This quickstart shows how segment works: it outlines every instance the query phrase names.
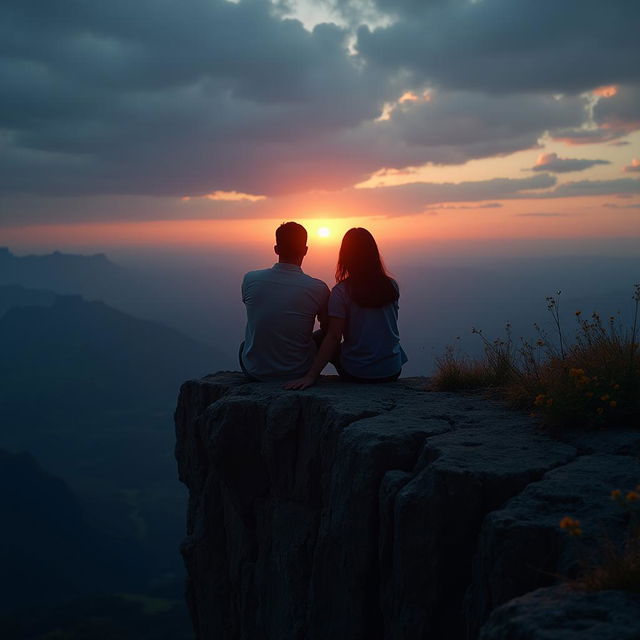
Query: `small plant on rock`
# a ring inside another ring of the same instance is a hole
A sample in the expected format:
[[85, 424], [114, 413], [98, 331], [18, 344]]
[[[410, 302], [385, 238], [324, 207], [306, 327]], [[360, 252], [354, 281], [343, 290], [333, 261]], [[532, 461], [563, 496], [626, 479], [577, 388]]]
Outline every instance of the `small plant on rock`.
[[435, 388], [445, 390], [476, 388], [493, 388], [498, 390], [511, 406], [529, 410], [549, 425], [606, 427], [621, 424], [640, 426], [640, 353], [638, 341], [638, 317], [640, 302], [640, 285], [635, 285], [633, 298], [635, 305], [632, 327], [625, 328], [618, 317], [610, 317], [605, 324], [596, 312], [584, 319], [581, 311], [575, 311], [576, 331], [572, 342], [567, 342], [560, 313], [560, 292], [547, 298], [547, 308], [553, 319], [557, 336], [555, 341], [536, 325], [537, 339], [532, 342], [521, 338], [517, 345], [512, 339], [511, 326], [507, 325], [506, 338], [489, 341], [478, 328], [473, 330], [484, 342], [484, 357], [477, 360], [459, 357], [451, 347], [437, 362], [438, 369], [434, 381]]
[[[640, 484], [633, 489], [625, 492], [618, 489], [612, 491], [611, 498], [624, 510], [628, 513], [629, 521], [627, 534], [621, 545], [616, 545], [610, 542], [606, 543], [597, 555], [601, 560], [587, 565], [583, 571], [572, 584], [577, 587], [592, 591], [609, 590], [622, 590], [640, 593]], [[569, 516], [565, 516], [559, 523], [560, 527], [571, 536], [582, 536], [581, 522]]]

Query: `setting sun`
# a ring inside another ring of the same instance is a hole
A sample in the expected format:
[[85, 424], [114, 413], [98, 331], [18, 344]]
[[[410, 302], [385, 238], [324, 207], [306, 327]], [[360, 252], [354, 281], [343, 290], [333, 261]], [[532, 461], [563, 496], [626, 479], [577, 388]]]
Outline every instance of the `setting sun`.
[[323, 226], [319, 228], [317, 232], [320, 237], [322, 237], [326, 238], [330, 236], [330, 230], [327, 226]]

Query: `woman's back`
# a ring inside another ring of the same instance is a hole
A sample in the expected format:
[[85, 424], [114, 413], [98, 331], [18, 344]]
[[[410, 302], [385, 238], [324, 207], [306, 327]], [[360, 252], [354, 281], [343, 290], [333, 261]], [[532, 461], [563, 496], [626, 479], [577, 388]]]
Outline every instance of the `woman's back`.
[[[353, 299], [350, 289], [350, 283], [348, 279], [340, 282], [333, 288], [329, 301], [329, 316], [346, 320], [340, 358], [342, 367], [350, 376], [369, 379], [387, 378], [397, 374], [407, 359], [400, 344], [397, 320], [399, 307], [397, 299], [380, 307], [366, 307], [358, 305]], [[392, 280], [394, 286], [397, 291], [397, 284]]]

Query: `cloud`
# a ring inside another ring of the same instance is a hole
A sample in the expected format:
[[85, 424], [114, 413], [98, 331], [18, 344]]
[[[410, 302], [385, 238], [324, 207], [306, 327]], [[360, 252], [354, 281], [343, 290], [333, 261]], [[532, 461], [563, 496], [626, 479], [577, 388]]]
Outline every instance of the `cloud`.
[[423, 148], [431, 162], [453, 164], [472, 158], [504, 154], [523, 149], [536, 148], [540, 137], [545, 130], [562, 127], [582, 120], [584, 104], [577, 98], [555, 98], [549, 95], [521, 95], [501, 96], [463, 91], [431, 91], [428, 99], [398, 103], [389, 112], [388, 120], [376, 124], [381, 131], [385, 131], [387, 138], [404, 141], [413, 149]]
[[621, 136], [628, 135], [626, 131], [600, 129], [601, 128], [567, 128], [553, 131], [551, 135], [552, 139], [572, 146], [598, 144], [603, 143], [614, 143], [611, 141], [617, 141]]
[[[537, 147], [544, 133], [583, 132], [586, 119], [602, 139], [617, 140], [633, 128], [638, 43], [632, 25], [638, 6], [632, 2], [608, 13], [606, 22], [595, 5], [569, 0], [559, 3], [484, 1], [352, 0], [334, 3], [349, 19], [342, 24], [320, 24], [310, 30], [283, 15], [283, 4], [264, 0], [195, 0], [185, 3], [174, 0], [112, 0], [103, 3], [72, 0], [44, 3], [7, 0], [0, 4], [0, 193], [19, 205], [25, 221], [44, 210], [53, 222], [74, 215], [111, 215], [140, 197], [164, 215], [175, 210], [174, 198], [190, 197], [189, 205], [224, 216], [240, 215], [296, 194], [334, 189], [338, 201], [355, 185], [381, 170], [402, 173], [427, 164], [454, 165]], [[120, 204], [102, 210], [104, 199], [91, 206], [90, 197], [104, 197]], [[350, 29], [364, 14], [373, 26], [362, 26], [355, 35]], [[222, 193], [267, 196], [260, 203]], [[578, 96], [576, 92], [597, 87], [598, 96]], [[130, 216], [154, 215], [131, 205]], [[58, 199], [44, 207], [37, 199], [52, 196]]]
[[640, 209], [640, 203], [633, 203], [624, 205], [620, 205], [615, 203], [606, 203], [602, 206], [607, 208], [622, 209]]
[[558, 212], [527, 212], [525, 213], [518, 213], [513, 215], [516, 217], [536, 217], [545, 218], [562, 217], [566, 217], [570, 214]]
[[603, 131], [615, 132], [624, 135], [640, 129], [640, 86], [634, 85], [622, 86], [617, 87], [616, 93], [606, 99], [596, 101], [593, 110], [593, 120]]
[[[518, 179], [497, 178], [489, 180], [448, 183], [419, 182], [401, 185], [369, 188], [349, 188], [333, 191], [287, 194], [253, 201], [236, 199], [182, 198], [124, 196], [37, 198], [27, 198], [23, 196], [6, 196], [0, 199], [0, 225], [12, 226], [27, 217], [37, 223], [119, 220], [212, 219], [274, 218], [279, 219], [317, 217], [385, 216], [389, 217], [419, 214], [439, 205], [442, 210], [461, 208], [485, 209], [501, 207], [495, 200], [512, 198], [530, 192], [551, 187], [556, 184], [556, 179], [548, 175], [537, 175]], [[450, 203], [474, 203], [467, 205], [456, 205]]]
[[[298, 21], [281, 19], [268, 2], [193, 1], [186, 5], [176, 0], [96, 3], [61, 1], [53, 12], [36, 4], [9, 0], [0, 6], [0, 126], [4, 158], [0, 190], [66, 194], [125, 193], [169, 195], [231, 191], [254, 193], [286, 191], [316, 186], [339, 187], [380, 165], [336, 158], [331, 165], [327, 156], [348, 143], [342, 135], [378, 117], [384, 101], [393, 95], [387, 77], [369, 72], [349, 54], [344, 28], [322, 24], [309, 33]], [[17, 162], [25, 172], [6, 171]], [[80, 174], [71, 170], [73, 164], [83, 166]], [[49, 179], [51, 168], [58, 175]]]
[[[374, 0], [375, 6], [392, 18], [391, 23], [374, 29], [364, 26], [358, 30], [357, 51], [370, 63], [384, 69], [404, 70], [416, 79], [439, 87], [501, 93], [543, 91], [578, 93], [598, 87], [620, 83], [636, 83], [640, 81], [640, 69], [636, 62], [640, 56], [640, 46], [636, 26], [640, 17], [640, 4], [633, 2], [623, 2], [604, 12], [601, 3], [576, 0], [542, 3], [537, 0], [483, 0], [478, 2], [401, 0]], [[351, 2], [337, 2], [344, 8]]]
[[0, 226], [10, 226], [18, 224], [26, 218], [33, 223], [45, 224], [55, 222], [71, 223], [138, 220], [201, 219], [292, 219], [322, 217], [387, 217], [408, 216], [437, 211], [446, 214], [447, 210], [476, 209], [481, 216], [481, 210], [499, 208], [507, 201], [563, 198], [606, 195], [625, 198], [640, 194], [640, 180], [628, 178], [605, 181], [589, 181], [571, 182], [558, 185], [556, 178], [548, 174], [538, 174], [518, 179], [501, 178], [453, 183], [418, 182], [393, 186], [362, 188], [352, 187], [334, 191], [286, 194], [253, 201], [246, 200], [224, 200], [201, 197], [184, 200], [177, 198], [137, 196], [67, 197], [40, 197], [10, 196], [0, 197]]
[[603, 165], [610, 164], [610, 161], [594, 159], [595, 160], [583, 159], [560, 158], [557, 153], [547, 153], [539, 156], [534, 166], [530, 170], [537, 172], [542, 171], [546, 171], [554, 173], [560, 173], [582, 171], [597, 165]]
[[601, 87], [593, 92], [596, 97], [591, 106], [590, 118], [581, 128], [571, 128], [552, 132], [552, 138], [573, 145], [604, 143], [609, 143], [621, 146], [628, 143], [620, 138], [640, 129], [640, 87], [633, 85], [621, 85], [617, 86]]
[[463, 205], [430, 205], [424, 208], [427, 210], [436, 209], [445, 211], [448, 210], [474, 210], [481, 209], [502, 208], [504, 204], [495, 202], [490, 202], [486, 203], [482, 203]]
[[548, 191], [531, 195], [532, 198], [556, 198], [579, 197], [586, 197], [591, 196], [636, 194], [640, 193], [640, 179], [623, 178], [621, 179], [593, 181], [587, 180], [563, 183]]
[[631, 173], [640, 172], [640, 161], [636, 158], [634, 158], [630, 164], [625, 166], [622, 170], [627, 173]]

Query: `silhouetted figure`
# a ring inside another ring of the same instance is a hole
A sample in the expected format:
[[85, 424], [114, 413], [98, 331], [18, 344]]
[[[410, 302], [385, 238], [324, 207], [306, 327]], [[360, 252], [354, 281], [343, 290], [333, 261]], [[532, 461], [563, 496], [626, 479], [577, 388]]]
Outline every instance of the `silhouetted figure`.
[[240, 348], [239, 359], [242, 370], [249, 377], [256, 380], [265, 380], [300, 376], [307, 372], [313, 363], [317, 350], [313, 335], [314, 324], [317, 316], [322, 325], [326, 323], [329, 288], [323, 281], [304, 274], [300, 266], [307, 253], [307, 233], [304, 227], [294, 222], [286, 222], [276, 229], [275, 253], [279, 256], [279, 261], [270, 269], [251, 271], [244, 276], [242, 287], [242, 297], [247, 313], [245, 339]]
[[285, 385], [289, 389], [303, 389], [314, 384], [323, 369], [329, 361], [335, 364], [339, 374], [343, 379], [356, 382], [386, 382], [396, 380], [407, 358], [400, 344], [397, 324], [399, 291], [397, 283], [387, 274], [375, 241], [370, 232], [363, 228], [351, 228], [345, 235], [341, 245], [336, 272], [336, 284], [331, 292], [328, 309], [329, 318], [328, 329], [312, 366], [304, 376]]

